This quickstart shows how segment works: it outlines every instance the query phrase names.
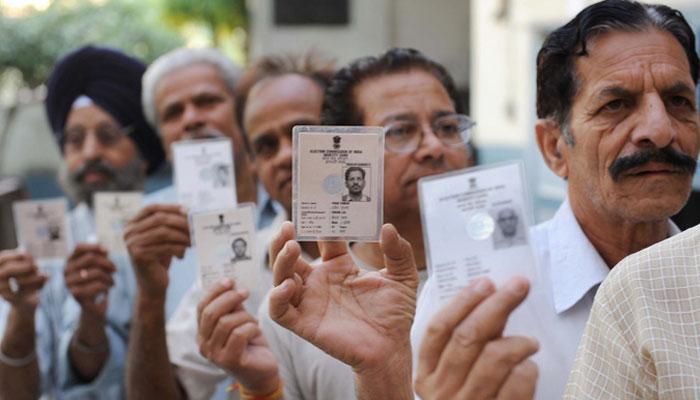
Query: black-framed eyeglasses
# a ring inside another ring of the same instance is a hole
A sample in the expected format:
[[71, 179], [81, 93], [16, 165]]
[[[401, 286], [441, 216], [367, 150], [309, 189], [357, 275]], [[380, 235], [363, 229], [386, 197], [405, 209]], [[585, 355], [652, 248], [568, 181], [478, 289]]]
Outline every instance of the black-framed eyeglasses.
[[[413, 119], [402, 119], [391, 122], [385, 126], [385, 148], [389, 151], [396, 153], [412, 153], [418, 149], [423, 138], [424, 133], [420, 123]], [[434, 135], [446, 146], [455, 147], [461, 146], [465, 144], [470, 140], [472, 127], [476, 124], [471, 118], [466, 115], [460, 114], [447, 114], [435, 118], [431, 123], [431, 128]]]

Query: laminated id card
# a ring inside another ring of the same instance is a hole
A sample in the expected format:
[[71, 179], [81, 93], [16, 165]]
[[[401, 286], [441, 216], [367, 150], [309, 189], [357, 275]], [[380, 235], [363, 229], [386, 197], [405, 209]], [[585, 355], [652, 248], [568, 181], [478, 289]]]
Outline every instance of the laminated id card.
[[134, 217], [141, 209], [143, 204], [143, 194], [140, 192], [99, 192], [94, 194], [93, 201], [95, 217], [95, 223], [96, 231], [99, 243], [105, 246], [111, 254], [126, 254], [127, 250], [123, 237], [123, 232], [124, 228], [130, 219]]
[[435, 280], [434, 285], [439, 305], [443, 304], [476, 277], [489, 277], [498, 287], [515, 274], [532, 280], [536, 275], [535, 260], [530, 246], [529, 229], [531, 222], [531, 207], [523, 185], [523, 168], [521, 162], [510, 162], [491, 166], [471, 168], [420, 179], [418, 184], [424, 239], [430, 279]]
[[245, 203], [236, 208], [232, 208], [196, 213], [192, 214], [192, 230], [195, 244], [199, 271], [199, 276], [202, 286], [205, 290], [213, 284], [222, 279], [228, 277], [236, 282], [236, 287], [252, 289], [256, 287], [261, 264], [255, 241], [256, 237], [255, 206], [251, 203]]
[[318, 126], [295, 126], [293, 130], [293, 204], [292, 217], [298, 241], [337, 240], [378, 242], [383, 218], [383, 177], [384, 131], [382, 127]]
[[32, 200], [13, 202], [13, 211], [16, 234], [19, 246], [23, 248], [36, 259], [45, 259], [64, 258], [68, 256], [70, 242], [67, 215], [67, 201], [63, 198], [46, 200]]
[[174, 162], [174, 180], [177, 194], [178, 202], [188, 208], [190, 212], [196, 212], [224, 208], [235, 207], [237, 202], [231, 141], [227, 138], [189, 140], [177, 142], [172, 145], [172, 150]]

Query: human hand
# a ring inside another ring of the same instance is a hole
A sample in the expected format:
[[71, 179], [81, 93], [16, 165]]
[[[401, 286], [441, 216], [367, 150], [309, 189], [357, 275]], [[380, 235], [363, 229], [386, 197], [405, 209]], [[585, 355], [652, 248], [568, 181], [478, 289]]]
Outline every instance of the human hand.
[[32, 257], [28, 253], [15, 250], [4, 250], [0, 252], [0, 295], [15, 308], [29, 311], [33, 313], [39, 303], [39, 295], [42, 288], [48, 279], [47, 275], [39, 270]]
[[144, 207], [133, 219], [128, 222], [124, 230], [124, 237], [131, 260], [134, 267], [138, 285], [142, 293], [153, 298], [164, 298], [168, 283], [168, 270], [172, 257], [182, 258], [190, 244], [189, 228], [186, 211], [179, 205], [172, 205], [157, 204]]
[[64, 276], [67, 287], [72, 295], [80, 305], [83, 312], [103, 321], [108, 306], [107, 295], [114, 282], [112, 276], [116, 269], [113, 263], [108, 257], [107, 250], [100, 245], [83, 243], [77, 245], [73, 252], [69, 257], [64, 272]]
[[496, 292], [491, 282], [485, 279], [476, 280], [463, 290], [431, 320], [420, 346], [419, 361], [414, 389], [423, 400], [440, 399], [506, 399], [510, 400], [533, 399], [537, 377], [537, 366], [527, 359], [538, 350], [538, 344], [534, 339], [515, 336], [503, 337], [502, 333], [509, 315], [526, 298], [529, 288], [527, 281], [521, 278], [513, 278]]
[[279, 385], [278, 364], [263, 335], [255, 318], [244, 309], [243, 303], [250, 293], [245, 289], [237, 290], [232, 280], [226, 279], [213, 285], [199, 303], [197, 308], [198, 330], [197, 341], [202, 355], [218, 366], [232, 373], [235, 377], [249, 392], [264, 395], [274, 392]]
[[361, 271], [353, 261], [344, 242], [318, 242], [322, 263], [317, 266], [312, 266], [302, 259], [299, 244], [294, 240], [294, 230], [291, 223], [285, 223], [271, 244], [270, 256], [274, 266], [274, 287], [270, 294], [270, 315], [272, 319], [339, 360], [353, 367], [358, 374], [380, 371], [388, 365], [408, 366], [410, 384], [410, 328], [414, 317], [418, 276], [410, 244], [400, 236], [391, 224], [383, 225], [381, 233], [381, 248], [384, 255], [385, 268], [380, 271]]

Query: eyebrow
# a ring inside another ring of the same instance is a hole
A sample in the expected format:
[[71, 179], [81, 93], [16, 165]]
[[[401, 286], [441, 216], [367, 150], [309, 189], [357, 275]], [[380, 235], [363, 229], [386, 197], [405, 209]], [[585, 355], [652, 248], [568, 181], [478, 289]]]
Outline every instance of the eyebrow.
[[[393, 115], [384, 119], [381, 123], [385, 124], [389, 122], [400, 120], [417, 120], [416, 114], [412, 113], [401, 113], [403, 114]], [[440, 110], [432, 113], [430, 118], [433, 120], [440, 117], [447, 115], [456, 114], [456, 111], [444, 110]]]
[[672, 95], [683, 94], [688, 95], [694, 97], [695, 95], [695, 89], [689, 87], [686, 83], [679, 81], [669, 87], [660, 91], [665, 95]]
[[599, 99], [603, 99], [611, 97], [617, 97], [630, 98], [634, 96], [631, 91], [620, 86], [614, 85], [616, 86], [610, 86], [606, 87], [600, 91], [596, 97]]

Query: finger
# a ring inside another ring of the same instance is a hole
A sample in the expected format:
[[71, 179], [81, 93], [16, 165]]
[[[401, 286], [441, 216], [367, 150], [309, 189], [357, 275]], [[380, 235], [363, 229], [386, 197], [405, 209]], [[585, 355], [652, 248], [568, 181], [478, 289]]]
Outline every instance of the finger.
[[413, 254], [413, 250], [409, 242], [402, 238], [392, 224], [385, 224], [382, 228], [380, 242], [381, 249], [384, 255], [384, 264], [389, 275], [398, 279], [396, 280], [408, 280], [413, 279], [417, 288], [418, 277], [417, 270]]
[[230, 348], [236, 349], [237, 348], [244, 349], [249, 341], [262, 334], [258, 324], [255, 322], [247, 322], [232, 330], [222, 348], [228, 350]]
[[106, 257], [108, 252], [102, 245], [97, 244], [83, 243], [78, 243], [75, 248], [67, 260], [74, 260], [79, 258], [87, 253], [94, 253], [99, 254]]
[[73, 289], [72, 293], [75, 298], [80, 302], [88, 301], [93, 302], [98, 295], [102, 293], [108, 293], [111, 287], [103, 282], [98, 281], [94, 281], [89, 283]]
[[[454, 331], [443, 352], [436, 371], [439, 376], [447, 376], [448, 371], [452, 371], [457, 366], [458, 370], [469, 371], [474, 362], [486, 343], [501, 335], [509, 315], [524, 299], [527, 294], [529, 287], [527, 280], [517, 277], [508, 281], [506, 285], [481, 302], [468, 317], [463, 320]], [[461, 379], [458, 374], [450, 373], [450, 382]]]
[[36, 290], [41, 289], [48, 278], [48, 276], [41, 274], [33, 274], [29, 275], [24, 275], [20, 277], [15, 277], [14, 280], [16, 287], [14, 292], [10, 286], [9, 279], [7, 280], [0, 281], [0, 291], [6, 292], [11, 294], [15, 294], [23, 292], [30, 292]]
[[423, 378], [428, 376], [435, 370], [446, 345], [450, 339], [455, 328], [486, 298], [495, 291], [493, 284], [487, 279], [476, 279], [463, 289], [431, 319], [419, 349], [419, 360], [417, 372], [417, 377]]
[[125, 227], [123, 234], [124, 238], [137, 234], [147, 233], [157, 228], [164, 227], [189, 235], [189, 228], [187, 216], [179, 211], [175, 212], [166, 212], [160, 211], [150, 215], [137, 223], [129, 224]]
[[287, 242], [295, 239], [295, 234], [293, 224], [289, 221], [285, 221], [281, 226], [279, 231], [274, 236], [271, 241], [269, 251], [269, 260], [271, 267], [275, 262], [279, 253]]
[[235, 282], [228, 278], [226, 278], [214, 283], [207, 291], [199, 302], [197, 306], [197, 315], [198, 327], [201, 323], [200, 321], [203, 309], [216, 298], [226, 291], [231, 290], [235, 287]]
[[[246, 343], [248, 336], [242, 336], [240, 331], [236, 331], [239, 329], [243, 329], [243, 333], [248, 334], [254, 334], [258, 328], [256, 319], [250, 314], [246, 312], [238, 312], [233, 314], [229, 314], [223, 317], [220, 322], [216, 326], [211, 335], [211, 339], [210, 343], [211, 347], [214, 351], [220, 351], [224, 349], [231, 338], [232, 335], [239, 336], [242, 340], [238, 341], [234, 339], [233, 342], [241, 342]], [[247, 326], [255, 328], [251, 332], [249, 328], [244, 328]]]
[[29, 260], [25, 258], [21, 258], [17, 259], [13, 259], [12, 261], [5, 262], [0, 269], [0, 281], [9, 279], [11, 277], [19, 278], [21, 276], [34, 274], [38, 272], [38, 267], [34, 263]]
[[346, 254], [348, 253], [348, 247], [346, 241], [318, 241], [318, 246], [322, 261], [327, 261]]
[[20, 261], [25, 260], [28, 256], [28, 254], [24, 252], [16, 250], [2, 250], [0, 253], [0, 269], [3, 263], [14, 261]]
[[147, 246], [155, 244], [160, 244], [164, 243], [177, 244], [188, 246], [190, 245], [190, 239], [189, 234], [167, 226], [159, 226], [153, 228], [150, 230], [139, 233], [135, 233], [129, 236], [125, 236], [127, 242], [134, 242], [138, 243], [142, 246]]
[[93, 282], [101, 282], [109, 287], [113, 286], [114, 282], [112, 274], [100, 270], [92, 269], [94, 270], [82, 269], [65, 277], [66, 286], [70, 288], [78, 288], [92, 283]]
[[140, 221], [155, 213], [159, 212], [178, 213], [187, 214], [186, 208], [180, 205], [176, 204], [151, 204], [142, 208], [129, 222], [129, 224]]
[[[186, 251], [189, 246], [178, 244], [160, 244], [158, 245], [154, 245], [146, 246], [139, 248], [137, 247], [139, 252], [143, 254], [151, 254], [153, 258], [167, 260], [166, 264], [168, 264], [171, 257], [176, 256], [174, 257], [182, 258]], [[128, 242], [126, 243], [130, 247], [134, 245]]]
[[294, 277], [295, 269], [295, 264], [300, 260], [301, 254], [301, 249], [298, 243], [290, 239], [278, 253], [272, 266], [273, 270], [273, 284], [276, 286], [286, 279]]
[[112, 273], [116, 272], [116, 268], [111, 260], [104, 255], [100, 253], [88, 252], [90, 253], [85, 253], [69, 262], [66, 268], [65, 273], [66, 275], [76, 271], [89, 270], [100, 270], [111, 274]]
[[201, 317], [199, 321], [199, 334], [206, 339], [211, 335], [215, 327], [219, 322], [221, 318], [230, 313], [246, 299], [247, 299], [249, 293], [245, 291], [230, 290], [223, 293], [202, 310]]
[[537, 365], [530, 360], [525, 360], [513, 369], [510, 374], [505, 383], [502, 387], [496, 399], [499, 400], [530, 400], [534, 398], [539, 373]]
[[487, 343], [467, 377], [467, 380], [458, 397], [478, 400], [483, 399], [492, 399], [496, 396], [512, 370], [518, 365], [536, 352], [539, 346], [536, 340], [527, 337], [512, 336], [501, 338]]
[[290, 327], [293, 322], [299, 317], [298, 311], [291, 302], [292, 298], [296, 296], [301, 289], [300, 285], [292, 278], [288, 278], [277, 286], [271, 289], [269, 297], [269, 311], [270, 317], [284, 327]]

